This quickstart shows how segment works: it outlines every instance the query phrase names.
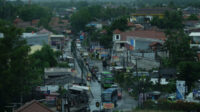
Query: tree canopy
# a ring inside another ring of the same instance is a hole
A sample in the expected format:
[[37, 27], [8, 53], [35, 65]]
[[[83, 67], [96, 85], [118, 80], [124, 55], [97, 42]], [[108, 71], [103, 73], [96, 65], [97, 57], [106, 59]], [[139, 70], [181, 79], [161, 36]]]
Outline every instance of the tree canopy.
[[151, 24], [157, 26], [158, 28], [165, 29], [182, 29], [183, 27], [183, 23], [182, 25], [183, 21], [182, 12], [178, 11], [171, 11], [173, 12], [166, 11], [164, 15], [164, 18], [162, 18], [154, 17], [152, 21], [151, 20]]
[[8, 104], [8, 102], [19, 102], [20, 97], [24, 98], [22, 96], [30, 92], [31, 88], [35, 83], [35, 81], [38, 77], [35, 75], [33, 71], [34, 71], [31, 67], [31, 61], [29, 60], [28, 53], [30, 49], [25, 40], [24, 41], [21, 37], [22, 30], [18, 29], [12, 25], [0, 20], [0, 32], [4, 34], [4, 38], [0, 38], [0, 89], [0, 111], [3, 111], [4, 107], [4, 106]]
[[179, 72], [180, 72], [177, 76], [179, 80], [183, 80], [186, 81], [186, 84], [188, 88], [188, 91], [191, 91], [191, 88], [194, 86], [195, 82], [199, 80], [200, 78], [200, 63], [198, 62], [194, 62], [182, 61], [184, 62], [180, 62], [178, 66], [178, 68]]
[[169, 59], [170, 65], [176, 67], [177, 64], [182, 61], [195, 61], [196, 55], [195, 51], [193, 50], [195, 49], [190, 48], [190, 44], [191, 38], [187, 35], [185, 34], [183, 30], [176, 31], [172, 31], [168, 30], [166, 32], [167, 39], [164, 46], [166, 47], [169, 53]]

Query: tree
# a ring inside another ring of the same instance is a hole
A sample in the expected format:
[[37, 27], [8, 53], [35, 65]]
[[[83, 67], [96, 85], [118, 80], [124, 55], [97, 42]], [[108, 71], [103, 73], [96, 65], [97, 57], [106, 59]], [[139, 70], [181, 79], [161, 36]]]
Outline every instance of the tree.
[[82, 30], [84, 30], [86, 24], [90, 22], [92, 19], [92, 18], [89, 12], [88, 8], [84, 8], [80, 10], [72, 15], [70, 19], [72, 28], [73, 31], [78, 32]]
[[25, 30], [25, 32], [31, 33], [32, 32], [37, 32], [37, 29], [36, 29], [32, 27], [27, 27]]
[[198, 62], [192, 62], [184, 61], [180, 63], [179, 62], [178, 68], [179, 72], [180, 72], [178, 76], [177, 76], [179, 80], [183, 80], [186, 81], [186, 84], [188, 88], [189, 93], [190, 92], [192, 87], [193, 87], [195, 82], [199, 80], [200, 76], [200, 63]]
[[111, 30], [120, 29], [118, 30], [125, 31], [127, 28], [128, 30], [127, 22], [128, 22], [126, 17], [121, 17], [123, 18], [116, 19], [116, 20], [112, 22], [111, 26]]
[[198, 15], [192, 14], [186, 19], [189, 20], [198, 20], [200, 19], [196, 16]]
[[170, 65], [175, 67], [179, 62], [184, 61], [195, 61], [196, 55], [195, 50], [191, 48], [190, 49], [190, 44], [191, 38], [185, 34], [183, 30], [177, 31], [172, 31], [168, 30], [164, 33], [166, 33], [167, 39], [164, 46], [166, 47], [169, 53], [169, 57], [168, 59], [170, 63]]
[[166, 11], [164, 15], [164, 18], [161, 19], [157, 17], [154, 17], [152, 21], [151, 20], [151, 24], [156, 26], [162, 29], [182, 29], [183, 27], [183, 23], [182, 25], [183, 21], [182, 12], [178, 11], [170, 11], [172, 12]]
[[36, 61], [33, 63], [35, 67], [40, 68], [43, 70], [45, 67], [53, 67], [57, 66], [57, 62], [56, 57], [57, 53], [54, 52], [53, 49], [50, 48], [50, 46], [45, 44], [40, 51], [37, 51], [29, 57], [34, 58], [32, 59]]
[[33, 69], [31, 67], [31, 63], [28, 56], [28, 53], [30, 50], [29, 46], [27, 45], [25, 40], [21, 38], [22, 30], [17, 28], [10, 24], [0, 20], [0, 32], [4, 34], [4, 38], [0, 38], [0, 89], [0, 111], [4, 111], [4, 106], [8, 104], [10, 101], [10, 103], [15, 102], [20, 102], [20, 99], [25, 95], [29, 93], [33, 84], [35, 84], [35, 79], [36, 81], [38, 77], [33, 74], [32, 74]]

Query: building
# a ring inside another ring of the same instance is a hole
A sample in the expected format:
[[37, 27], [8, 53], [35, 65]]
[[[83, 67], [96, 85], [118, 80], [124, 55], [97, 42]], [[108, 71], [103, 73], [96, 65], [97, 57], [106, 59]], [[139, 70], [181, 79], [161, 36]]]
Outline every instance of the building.
[[161, 31], [151, 30], [138, 30], [132, 31], [122, 32], [118, 30], [115, 30], [113, 33], [113, 50], [117, 52], [122, 52], [126, 50], [135, 50], [133, 51], [140, 50], [146, 50], [150, 49], [150, 45], [152, 45], [152, 43], [158, 43], [163, 44], [166, 39], [165, 33]]
[[[160, 78], [160, 84], [163, 85], [167, 85], [168, 84], [170, 79], [172, 79], [176, 77], [176, 73], [177, 73], [176, 69], [172, 68], [164, 68], [159, 71], [161, 72], [155, 71], [153, 71], [150, 75], [151, 79], [150, 79], [153, 84], [157, 84], [159, 80], [159, 76]], [[159, 75], [160, 73], [160, 77]]]
[[199, 62], [200, 60], [200, 32], [192, 32], [188, 35], [192, 38], [191, 44], [190, 42], [190, 47], [193, 48], [197, 48], [197, 54]]
[[51, 47], [61, 51], [63, 51], [65, 44], [65, 36], [63, 35], [50, 35], [49, 40], [49, 44]]
[[164, 17], [164, 13], [167, 11], [172, 11], [172, 9], [168, 8], [144, 8], [136, 10], [136, 12], [132, 14], [130, 19], [132, 23], [132, 21], [134, 21], [140, 23], [149, 22], [154, 18], [152, 17], [159, 16], [157, 17], [162, 18]]
[[192, 7], [186, 7], [188, 8], [184, 8], [182, 11], [184, 15], [188, 16], [192, 14], [199, 15], [200, 11], [200, 9]]
[[71, 69], [63, 68], [45, 68], [44, 72], [45, 78], [46, 79], [51, 78], [60, 77], [71, 74], [70, 71], [71, 73]]
[[42, 34], [36, 33], [24, 33], [22, 34], [22, 38], [24, 38], [27, 42], [27, 44], [31, 46], [36, 45], [41, 45], [48, 44], [48, 42], [49, 34], [47, 33]]
[[35, 100], [31, 100], [33, 101], [28, 102], [13, 112], [54, 112], [48, 108], [44, 105]]

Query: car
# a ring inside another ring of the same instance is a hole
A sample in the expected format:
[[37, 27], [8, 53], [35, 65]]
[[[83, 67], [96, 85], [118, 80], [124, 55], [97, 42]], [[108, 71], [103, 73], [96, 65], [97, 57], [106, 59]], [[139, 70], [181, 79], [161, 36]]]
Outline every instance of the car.
[[122, 99], [122, 89], [117, 86], [119, 85], [116, 84], [114, 84], [110, 87], [113, 88], [117, 88], [118, 90], [118, 99]]

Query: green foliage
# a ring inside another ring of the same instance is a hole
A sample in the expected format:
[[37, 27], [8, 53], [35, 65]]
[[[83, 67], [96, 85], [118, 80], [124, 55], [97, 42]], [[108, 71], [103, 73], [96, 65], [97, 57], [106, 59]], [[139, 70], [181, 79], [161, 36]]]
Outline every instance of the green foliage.
[[[85, 25], [93, 20], [95, 21], [97, 19], [110, 20], [114, 18], [123, 17], [121, 16], [126, 16], [131, 13], [132, 13], [132, 9], [123, 7], [115, 8], [104, 8], [98, 5], [93, 5], [95, 6], [91, 6], [82, 8], [71, 16], [70, 20], [71, 20], [72, 29], [77, 32], [85, 29]], [[122, 28], [122, 30], [126, 27], [120, 27], [128, 24], [123, 24], [128, 22], [127, 21], [127, 20], [121, 18], [119, 19], [115, 20], [119, 22], [115, 22], [113, 28], [115, 28], [119, 25], [120, 29]], [[118, 24], [119, 23], [120, 23], [122, 24]]]
[[61, 67], [69, 67], [68, 63], [66, 62], [61, 62], [63, 63], [58, 63], [58, 65], [56, 66]]
[[28, 54], [30, 50], [29, 46], [25, 43], [27, 42], [21, 38], [22, 30], [15, 27], [5, 22], [0, 20], [0, 32], [4, 34], [4, 38], [1, 38], [0, 41], [0, 90], [0, 111], [3, 111], [3, 107], [9, 103], [7, 102], [19, 102], [20, 96], [22, 96], [29, 93], [32, 87], [38, 82], [38, 78], [34, 69], [32, 69], [32, 63], [29, 58]]
[[35, 60], [33, 64], [35, 65], [35, 67], [43, 69], [46, 67], [53, 67], [57, 65], [57, 61], [56, 59], [55, 52], [51, 49], [49, 45], [44, 45], [40, 51], [37, 51], [29, 57], [33, 58]]
[[186, 102], [180, 101], [172, 102], [165, 99], [160, 99], [157, 104], [153, 102], [148, 100], [144, 102], [144, 106], [143, 104], [144, 109], [149, 109], [153, 110], [151, 109], [157, 110], [168, 111], [172, 112], [170, 111], [186, 111], [184, 112], [193, 111], [198, 111], [196, 112], [200, 111], [200, 104], [198, 103]]
[[128, 23], [127, 18], [123, 17], [122, 18], [116, 19], [116, 20], [112, 22], [111, 27], [112, 32], [113, 30], [118, 29], [122, 31], [125, 31], [127, 28], [128, 30], [127, 21]]
[[62, 86], [59, 86], [59, 88], [57, 92], [59, 93], [62, 98], [68, 91]]
[[196, 54], [194, 50], [190, 48], [190, 42], [191, 38], [185, 34], [183, 30], [177, 31], [172, 31], [168, 30], [167, 32], [166, 30], [167, 41], [166, 41], [164, 46], [166, 47], [169, 52], [169, 58], [168, 58], [170, 66], [174, 66], [175, 67], [179, 62], [184, 61], [195, 61]]
[[50, 17], [48, 16], [51, 15], [50, 9], [43, 7], [42, 7], [38, 5], [25, 5], [19, 9], [19, 14], [20, 18], [21, 18], [25, 21], [30, 21], [34, 19], [46, 18]]
[[189, 20], [198, 20], [200, 19], [196, 16], [198, 15], [192, 14], [186, 19]]
[[18, 9], [17, 11], [18, 7], [5, 0], [0, 0], [0, 18], [3, 19], [11, 21], [15, 18], [16, 18], [16, 17], [18, 14]]
[[70, 19], [72, 28], [73, 31], [78, 32], [84, 29], [86, 24], [92, 20], [92, 18], [89, 12], [89, 9], [88, 8], [84, 8], [80, 10], [73, 14]]
[[183, 27], [182, 21], [183, 22], [182, 12], [178, 11], [170, 11], [172, 12], [166, 11], [164, 16], [165, 17], [161, 19], [157, 17], [154, 17], [152, 21], [151, 20], [151, 24], [156, 26], [162, 29], [182, 29]]
[[27, 27], [25, 30], [25, 32], [29, 33], [33, 32], [37, 32], [37, 29], [36, 29], [32, 27]]
[[180, 64], [179, 62], [178, 68], [179, 72], [180, 72], [177, 77], [178, 77], [178, 79], [187, 81], [186, 82], [187, 87], [188, 85], [188, 91], [190, 91], [195, 82], [198, 81], [199, 77], [200, 79], [200, 63], [198, 62], [181, 62]]

